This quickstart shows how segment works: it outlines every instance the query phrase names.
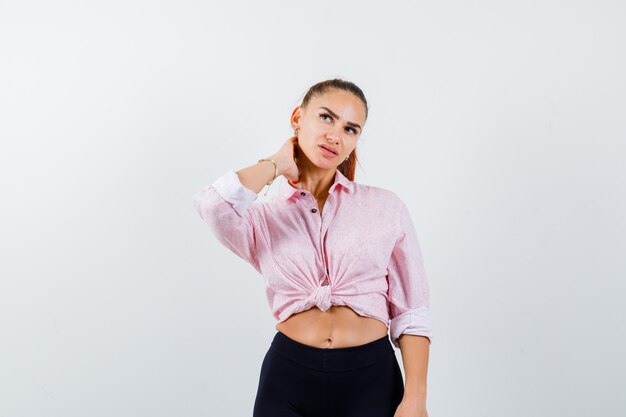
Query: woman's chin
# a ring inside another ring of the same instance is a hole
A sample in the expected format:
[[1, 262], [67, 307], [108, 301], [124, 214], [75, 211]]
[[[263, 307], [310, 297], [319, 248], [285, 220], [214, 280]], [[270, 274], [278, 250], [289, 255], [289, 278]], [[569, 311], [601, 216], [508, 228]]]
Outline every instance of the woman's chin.
[[334, 162], [334, 161], [326, 159], [327, 158], [322, 158], [322, 159], [318, 161], [315, 163], [316, 167], [320, 169], [324, 169], [328, 170], [337, 168], [337, 166]]

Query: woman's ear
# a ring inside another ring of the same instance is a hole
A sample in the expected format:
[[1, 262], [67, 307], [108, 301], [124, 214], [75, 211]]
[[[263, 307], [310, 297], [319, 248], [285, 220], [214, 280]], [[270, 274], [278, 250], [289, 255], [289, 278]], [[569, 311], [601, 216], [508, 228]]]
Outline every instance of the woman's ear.
[[293, 127], [294, 124], [297, 125], [300, 119], [300, 112], [301, 106], [296, 106], [293, 110], [290, 118], [290, 122]]

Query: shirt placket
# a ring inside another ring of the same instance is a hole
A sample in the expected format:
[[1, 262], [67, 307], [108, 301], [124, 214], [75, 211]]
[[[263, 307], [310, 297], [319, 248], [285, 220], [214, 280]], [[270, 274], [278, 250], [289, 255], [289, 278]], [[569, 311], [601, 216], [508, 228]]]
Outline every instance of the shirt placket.
[[328, 229], [329, 225], [332, 220], [331, 216], [334, 211], [330, 210], [332, 202], [332, 194], [329, 194], [325, 203], [325, 207], [323, 211], [320, 216], [320, 247], [325, 273], [325, 278], [321, 285], [331, 285], [332, 283], [330, 277], [329, 270], [326, 247], [325, 242]]
[[[318, 207], [315, 207], [310, 210], [316, 217], [315, 221], [318, 222], [319, 238], [319, 245], [324, 271], [324, 277], [322, 281], [318, 283], [318, 294], [320, 294], [320, 299], [323, 295], [324, 300], [316, 300], [323, 305], [329, 303], [331, 295], [332, 283], [330, 278], [328, 262], [325, 246], [325, 240], [329, 225], [332, 220], [332, 212], [331, 208], [332, 200], [332, 192], [327, 198], [324, 209], [320, 215], [318, 212]], [[311, 198], [315, 203], [316, 201], [311, 194]], [[323, 289], [320, 287], [328, 287]]]

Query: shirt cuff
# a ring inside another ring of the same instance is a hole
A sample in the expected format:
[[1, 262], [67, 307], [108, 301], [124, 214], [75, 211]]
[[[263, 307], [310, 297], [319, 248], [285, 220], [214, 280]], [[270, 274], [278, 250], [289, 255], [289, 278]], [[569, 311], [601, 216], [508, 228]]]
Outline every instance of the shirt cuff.
[[419, 308], [409, 310], [391, 319], [390, 324], [390, 334], [393, 345], [399, 349], [400, 347], [398, 339], [401, 334], [410, 334], [428, 337], [429, 340], [432, 344], [432, 328], [430, 316], [430, 311], [428, 306], [423, 306]]
[[241, 183], [238, 175], [235, 171], [231, 169], [224, 174], [211, 184], [225, 201], [229, 202], [240, 216], [252, 205], [257, 198], [258, 194], [246, 187]]

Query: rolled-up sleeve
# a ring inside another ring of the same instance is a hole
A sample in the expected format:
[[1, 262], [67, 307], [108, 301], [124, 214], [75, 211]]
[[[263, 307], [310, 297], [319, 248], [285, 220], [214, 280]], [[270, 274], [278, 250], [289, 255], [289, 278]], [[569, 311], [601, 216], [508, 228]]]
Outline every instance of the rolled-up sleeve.
[[211, 231], [224, 246], [249, 263], [260, 273], [260, 265], [256, 255], [255, 234], [255, 228], [248, 209], [254, 202], [258, 196], [255, 192], [245, 187], [240, 181], [238, 174], [233, 170], [229, 170], [214, 182], [195, 193], [192, 198], [193, 204], [200, 216], [208, 225]]
[[432, 342], [432, 328], [430, 316], [429, 287], [418, 237], [408, 209], [404, 202], [399, 200], [399, 208], [397, 216], [399, 223], [399, 235], [392, 252], [387, 270], [390, 319], [390, 335], [392, 342], [396, 347], [400, 348], [398, 339], [401, 334], [407, 334], [425, 336]]

